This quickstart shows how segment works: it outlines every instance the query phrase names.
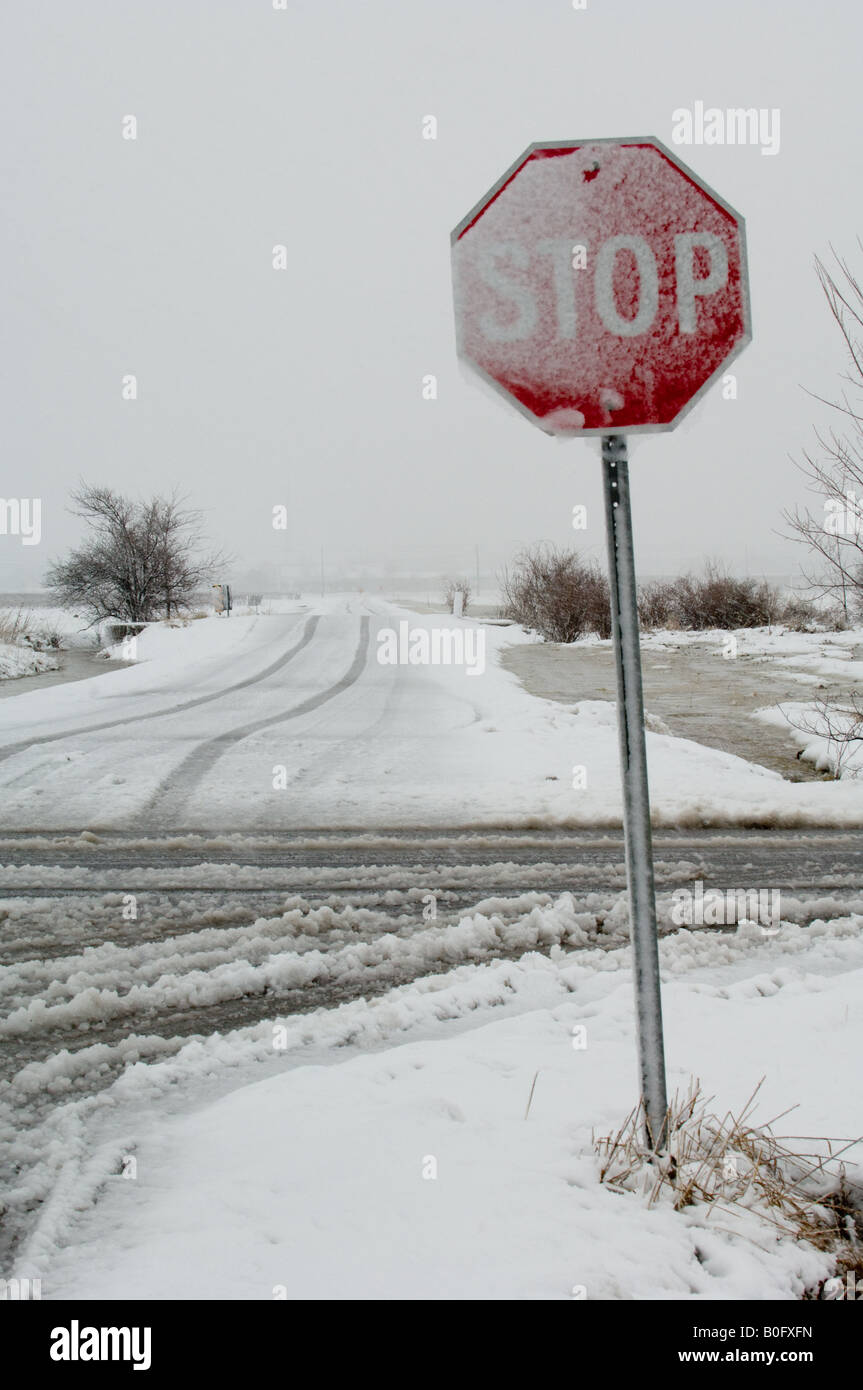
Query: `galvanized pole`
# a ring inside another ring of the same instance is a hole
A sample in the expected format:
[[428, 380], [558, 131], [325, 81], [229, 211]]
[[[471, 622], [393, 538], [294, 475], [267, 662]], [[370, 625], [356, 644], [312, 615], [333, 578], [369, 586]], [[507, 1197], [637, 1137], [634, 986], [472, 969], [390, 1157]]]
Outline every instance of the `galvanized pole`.
[[611, 609], [618, 691], [618, 717], [623, 794], [623, 812], [641, 1091], [645, 1112], [648, 1144], [656, 1150], [665, 1146], [667, 1103], [654, 881], [633, 540], [626, 438], [612, 433], [602, 438], [603, 475], [607, 531]]

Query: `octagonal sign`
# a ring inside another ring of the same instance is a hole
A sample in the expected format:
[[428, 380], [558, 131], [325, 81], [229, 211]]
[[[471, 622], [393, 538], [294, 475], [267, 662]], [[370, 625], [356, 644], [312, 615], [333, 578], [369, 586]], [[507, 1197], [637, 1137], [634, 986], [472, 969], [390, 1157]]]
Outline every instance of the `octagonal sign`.
[[458, 352], [470, 366], [548, 433], [568, 436], [670, 430], [751, 339], [744, 220], [654, 137], [542, 143], [531, 145], [452, 233], [452, 260]]

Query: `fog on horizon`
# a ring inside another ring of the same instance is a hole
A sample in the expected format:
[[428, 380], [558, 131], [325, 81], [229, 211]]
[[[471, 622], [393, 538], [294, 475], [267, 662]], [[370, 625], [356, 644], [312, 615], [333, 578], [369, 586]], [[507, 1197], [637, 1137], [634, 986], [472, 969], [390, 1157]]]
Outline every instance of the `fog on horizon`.
[[[698, 10], [680, 1], [591, 0], [578, 10], [568, 0], [372, 3], [152, 3], [141, 9], [92, 0], [76, 6], [7, 7], [1, 24], [6, 182], [3, 400], [7, 434], [3, 495], [42, 499], [42, 539], [33, 547], [0, 535], [0, 591], [38, 588], [48, 563], [77, 540], [81, 526], [67, 511], [69, 491], [80, 478], [137, 494], [179, 488], [203, 512], [211, 539], [235, 554], [234, 581], [276, 588], [317, 583], [323, 549], [328, 580], [367, 578], [396, 592], [409, 578], [481, 571], [484, 586], [519, 548], [543, 540], [584, 549], [605, 563], [597, 440], [554, 441], [480, 389], [455, 358], [449, 232], [526, 147], [535, 140], [655, 134], [746, 218], [754, 340], [735, 364], [737, 400], [713, 390], [675, 432], [630, 439], [638, 565], [645, 576], [698, 568], [709, 555], [750, 574], [789, 575], [804, 557], [780, 532], [782, 509], [807, 498], [794, 462], [831, 414], [803, 388], [832, 398], [840, 392], [844, 353], [814, 273], [813, 257], [836, 249], [856, 262], [863, 198], [858, 179], [860, 10], [848, 4], [741, 3]], [[675, 111], [696, 106], [779, 111], [776, 145], [672, 145]], [[587, 504], [588, 532], [572, 533], [573, 504]], [[273, 530], [272, 509], [287, 507], [287, 529]], [[437, 399], [423, 399], [423, 378], [437, 377]], [[127, 374], [137, 377], [137, 399], [122, 399]], [[273, 269], [273, 246], [286, 247], [285, 269]], [[136, 139], [123, 138], [127, 117], [135, 116]]]

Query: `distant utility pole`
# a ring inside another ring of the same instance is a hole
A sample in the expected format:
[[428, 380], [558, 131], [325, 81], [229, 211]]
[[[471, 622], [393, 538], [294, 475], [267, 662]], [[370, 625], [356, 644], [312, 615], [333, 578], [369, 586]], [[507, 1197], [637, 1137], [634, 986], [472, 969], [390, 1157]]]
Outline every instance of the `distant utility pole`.
[[325, 596], [325, 581], [324, 558], [324, 550], [321, 546], [320, 557], [321, 585], [321, 597]]

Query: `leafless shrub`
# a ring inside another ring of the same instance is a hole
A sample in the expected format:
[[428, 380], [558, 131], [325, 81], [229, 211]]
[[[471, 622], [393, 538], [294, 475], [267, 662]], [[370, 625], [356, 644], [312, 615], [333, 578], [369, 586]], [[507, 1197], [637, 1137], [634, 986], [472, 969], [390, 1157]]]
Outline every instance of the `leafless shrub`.
[[846, 631], [853, 625], [848, 614], [840, 605], [830, 605], [824, 611], [824, 630], [833, 632]]
[[677, 627], [693, 630], [716, 628], [732, 629], [768, 625], [782, 619], [784, 610], [778, 590], [763, 581], [747, 578], [739, 579], [728, 574], [712, 562], [700, 576], [686, 575], [673, 580], [644, 585], [639, 592], [639, 621], [645, 629]]
[[841, 609], [827, 610], [812, 599], [797, 595], [783, 601], [778, 590], [764, 581], [734, 578], [724, 573], [716, 563], [708, 565], [703, 576], [687, 576], [645, 584], [639, 590], [638, 604], [640, 625], [643, 629], [684, 628], [691, 629], [748, 627], [782, 623], [797, 633], [835, 630], [843, 625]]
[[736, 578], [723, 571], [716, 563], [709, 563], [701, 576], [684, 576], [673, 582], [678, 616], [681, 627], [698, 630], [711, 628], [732, 629], [763, 626], [777, 622], [783, 606], [778, 590], [766, 582], [748, 578]]
[[799, 633], [811, 633], [828, 629], [835, 630], [834, 619], [839, 620], [840, 614], [831, 614], [821, 608], [811, 599], [796, 595], [784, 602], [778, 619], [790, 630]]
[[857, 778], [863, 775], [863, 765], [855, 766], [855, 755], [863, 751], [863, 697], [856, 692], [840, 700], [830, 695], [815, 698], [810, 708], [790, 712], [783, 709], [784, 716], [791, 727], [826, 741], [826, 754], [834, 780], [840, 780], [844, 777]]
[[681, 626], [674, 582], [656, 581], [640, 586], [638, 597], [638, 605], [639, 623], [643, 629], [654, 630]]
[[521, 552], [515, 559], [512, 569], [505, 570], [499, 580], [503, 597], [502, 614], [551, 642], [570, 643], [586, 633], [595, 633], [603, 639], [611, 636], [611, 619], [608, 580], [597, 564], [583, 560], [574, 552], [540, 545]]

